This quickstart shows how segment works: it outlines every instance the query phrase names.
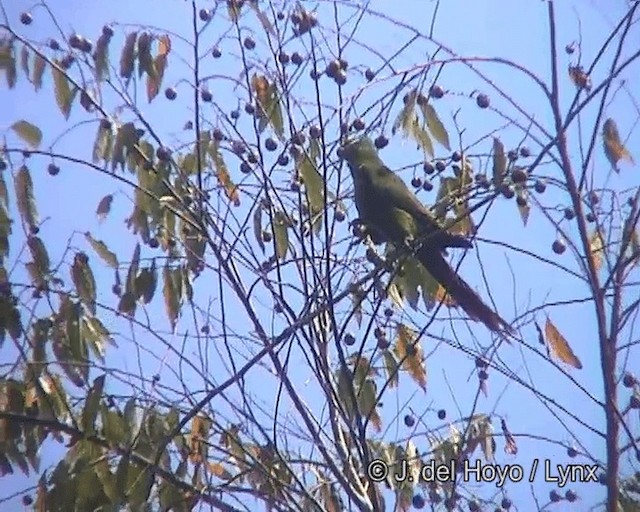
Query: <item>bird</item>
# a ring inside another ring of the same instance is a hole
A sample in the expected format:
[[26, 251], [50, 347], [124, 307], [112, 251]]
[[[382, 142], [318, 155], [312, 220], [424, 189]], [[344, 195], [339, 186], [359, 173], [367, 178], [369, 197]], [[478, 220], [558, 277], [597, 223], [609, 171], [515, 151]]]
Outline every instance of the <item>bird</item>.
[[512, 326], [483, 301], [479, 295], [458, 275], [445, 258], [447, 248], [469, 249], [474, 245], [467, 237], [446, 231], [435, 217], [419, 200], [402, 179], [384, 164], [370, 138], [364, 135], [344, 141], [339, 152], [347, 164], [353, 178], [355, 203], [360, 223], [364, 225], [374, 243], [390, 242], [397, 248], [412, 246], [415, 257], [429, 273], [473, 320], [482, 322], [489, 330], [499, 333], [513, 332]]

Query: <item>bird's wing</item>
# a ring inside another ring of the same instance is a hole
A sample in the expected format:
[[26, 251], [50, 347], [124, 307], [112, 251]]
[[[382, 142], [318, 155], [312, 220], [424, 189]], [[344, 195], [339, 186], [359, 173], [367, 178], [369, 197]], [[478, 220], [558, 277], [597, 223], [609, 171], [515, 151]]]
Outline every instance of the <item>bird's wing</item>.
[[394, 207], [401, 209], [413, 216], [428, 229], [433, 230], [441, 230], [442, 228], [433, 216], [408, 187], [402, 179], [387, 167], [383, 165], [378, 172], [381, 176], [388, 184], [385, 190], [385, 199], [394, 205]]

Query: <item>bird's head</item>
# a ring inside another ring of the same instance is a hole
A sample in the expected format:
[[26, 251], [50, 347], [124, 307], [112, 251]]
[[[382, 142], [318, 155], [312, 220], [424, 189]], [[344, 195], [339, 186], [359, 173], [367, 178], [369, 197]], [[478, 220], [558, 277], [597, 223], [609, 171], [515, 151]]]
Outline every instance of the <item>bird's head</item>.
[[351, 137], [344, 142], [341, 148], [341, 156], [352, 166], [359, 162], [363, 162], [373, 155], [377, 153], [374, 145], [370, 138], [366, 136], [360, 136], [358, 137]]

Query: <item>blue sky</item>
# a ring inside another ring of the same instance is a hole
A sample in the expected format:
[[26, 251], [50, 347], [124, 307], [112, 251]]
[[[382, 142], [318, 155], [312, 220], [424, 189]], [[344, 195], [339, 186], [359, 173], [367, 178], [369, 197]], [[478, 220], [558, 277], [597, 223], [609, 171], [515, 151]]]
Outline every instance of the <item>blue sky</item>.
[[[490, 85], [462, 63], [447, 63], [438, 79], [448, 95], [433, 104], [457, 145], [454, 119], [464, 129], [463, 148], [478, 156], [473, 165], [490, 166], [491, 136], [499, 136], [509, 150], [525, 140], [525, 134], [506, 119], [528, 126], [524, 112], [549, 131], [554, 126], [550, 108], [540, 90], [512, 67], [483, 60], [495, 56], [518, 63], [549, 83], [550, 73], [546, 2], [530, 0], [472, 2], [458, 0], [439, 3], [432, 38], [467, 59], [491, 81]], [[140, 1], [111, 3], [71, 1], [50, 4], [64, 34], [78, 31], [95, 41], [105, 21], [117, 27], [110, 58], [116, 63], [123, 31], [145, 25], [157, 33], [171, 32], [174, 46], [163, 84], [177, 84], [178, 101], [168, 103], [161, 94], [150, 106], [141, 96], [139, 110], [169, 146], [176, 147], [190, 135], [181, 129], [192, 114], [192, 89], [180, 79], [190, 78], [184, 60], [191, 62], [190, 49], [175, 36], [191, 37], [190, 3]], [[33, 157], [27, 162], [32, 170], [41, 218], [46, 220], [41, 235], [58, 258], [70, 236], [73, 246], [89, 252], [81, 234], [87, 231], [106, 241], [124, 262], [129, 259], [136, 241], [123, 231], [123, 220], [131, 211], [132, 192], [127, 187], [82, 166], [65, 163], [55, 180], [46, 174], [47, 159]], [[126, 322], [110, 317], [109, 327], [118, 333], [119, 349], [111, 349], [105, 366], [122, 370], [122, 381], [107, 381], [113, 392], [127, 392], [131, 385], [174, 401], [181, 395], [175, 372], [184, 370], [186, 383], [196, 400], [205, 386], [203, 374], [216, 383], [227, 378], [222, 347], [184, 336], [186, 328], [193, 336], [192, 313], [186, 313], [166, 346], [144, 334], [134, 333]], [[426, 395], [403, 374], [399, 391], [384, 398], [384, 438], [404, 440], [412, 435], [420, 450], [428, 449], [427, 430], [435, 429], [445, 436], [449, 421], [471, 414], [476, 389], [472, 358], [427, 336], [422, 343], [427, 354], [428, 386]], [[498, 463], [520, 464], [528, 471], [534, 458], [550, 458], [554, 463], [590, 461], [568, 458], [561, 444], [578, 444], [596, 460], [604, 460], [604, 441], [561, 411], [555, 418], [540, 398], [494, 371], [489, 378], [489, 396], [481, 398], [476, 411], [503, 417], [518, 438], [518, 456], [506, 456], [499, 441]], [[501, 315], [510, 320], [541, 304], [584, 299], [590, 293], [584, 282], [502, 245], [479, 242], [462, 263], [461, 273], [486, 299], [487, 289], [477, 261], [481, 260], [491, 294]], [[412, 38], [411, 26], [426, 34], [437, 3], [410, 0], [401, 3], [370, 2], [377, 14], [364, 17], [344, 51], [351, 65], [343, 102], [356, 98], [355, 111], [364, 113], [395, 81], [387, 67], [373, 84], [366, 87], [361, 75], [365, 65], [378, 69], [383, 62], [372, 51], [387, 57]], [[21, 74], [17, 87], [8, 93], [3, 83], [0, 128], [4, 130], [19, 118], [38, 124], [44, 134], [43, 148], [55, 141], [55, 152], [90, 157], [96, 126], [77, 104], [66, 123], [54, 104], [50, 76], [37, 94]], [[579, 40], [583, 63], [587, 66], [628, 6], [622, 0], [607, 4], [578, 1], [557, 2], [558, 60], [561, 76], [561, 107], [569, 108], [575, 89], [566, 76], [567, 65], [577, 63], [578, 52], [567, 56], [563, 46]], [[544, 358], [516, 344], [499, 350], [505, 365], [530, 385], [597, 430], [605, 429], [603, 411]], [[571, 250], [558, 257], [550, 249], [557, 232], [542, 212], [534, 208], [525, 228], [512, 201], [501, 200], [491, 208], [479, 237], [527, 250], [575, 270], [579, 267]], [[582, 361], [583, 369], [566, 371], [596, 399], [603, 399], [593, 306], [585, 301], [567, 305], [546, 308], [535, 316], [542, 325], [548, 313]], [[218, 43], [224, 55], [219, 61], [203, 55], [202, 75], [239, 77], [236, 42], [225, 34], [228, 24], [215, 18], [201, 37], [203, 49]], [[617, 80], [604, 115], [614, 118], [632, 153], [638, 154], [638, 105]], [[639, 186], [637, 168], [623, 164], [621, 174], [612, 174], [598, 144], [590, 173], [595, 187], [623, 191]], [[31, 41], [42, 41], [54, 34], [54, 26], [42, 8], [33, 9], [34, 22], [28, 27], [19, 26], [18, 13], [31, 8], [31, 3], [15, 0], [3, 4], [12, 26]], [[266, 419], [271, 412], [278, 380], [262, 368], [246, 377], [258, 418]], [[307, 368], [303, 350], [293, 349], [290, 375], [311, 408], [321, 414], [323, 406], [315, 379]], [[229, 327], [240, 338], [234, 348], [247, 357], [257, 350], [240, 306], [228, 298]], [[422, 38], [412, 43], [392, 64], [398, 73], [423, 66], [435, 47]], [[197, 303], [219, 317], [220, 301], [215, 273], [209, 271], [195, 284]], [[390, 167], [398, 168], [420, 158], [413, 145], [396, 136], [381, 154]], [[207, 83], [225, 112], [245, 103], [245, 93], [214, 77]], [[587, 107], [578, 130], [575, 124], [568, 133], [574, 166], [580, 163], [580, 139], [589, 140], [596, 109]], [[317, 12], [328, 39], [319, 48], [325, 57], [336, 47], [333, 5], [321, 2]], [[115, 307], [111, 273], [93, 257], [101, 302]], [[581, 498], [572, 510], [583, 510], [604, 498], [603, 486], [571, 484]], [[523, 511], [532, 501], [530, 485], [521, 482], [495, 491], [506, 493]], [[274, 301], [265, 293], [255, 297], [256, 307], [275, 334], [286, 325], [282, 320], [268, 318]], [[555, 220], [568, 198], [551, 185], [540, 199]], [[170, 330], [159, 294], [146, 311], [152, 325], [164, 334]], [[458, 326], [457, 333], [464, 346], [491, 342], [482, 325], [473, 325], [471, 332]], [[295, 111], [312, 117], [314, 98], [305, 75], [293, 92], [308, 102]], [[107, 220], [100, 224], [93, 213], [104, 195], [114, 194], [114, 207]], [[181, 367], [172, 348], [182, 347], [186, 358], [205, 360], [203, 372]], [[470, 96], [475, 90], [488, 94], [497, 112], [479, 110]], [[560, 169], [547, 158], [535, 172], [552, 180], [561, 178]], [[595, 85], [605, 77], [613, 54], [610, 48], [592, 76]], [[554, 485], [537, 478], [532, 487], [543, 504]], [[5, 478], [5, 496], [27, 484], [24, 476]], [[640, 72], [636, 63], [622, 75], [632, 92]], [[286, 50], [309, 54], [308, 39], [293, 39]], [[421, 419], [414, 432], [403, 425], [402, 418], [408, 409]], [[540, 351], [532, 324], [522, 330], [524, 342]], [[445, 313], [429, 335], [451, 335]], [[348, 1], [337, 8], [348, 29], [354, 26]], [[335, 85], [323, 83], [324, 102], [336, 105]], [[217, 412], [231, 421], [238, 420], [229, 403], [221, 402]], [[428, 317], [408, 309], [401, 318], [419, 325]], [[383, 130], [388, 136], [401, 102], [397, 101]], [[203, 114], [214, 127], [221, 113], [212, 107]], [[14, 360], [9, 342], [4, 342], [0, 362]], [[166, 389], [155, 391], [149, 379], [159, 373]], [[254, 16], [243, 18], [243, 30], [258, 29]], [[47, 445], [42, 468], [60, 450]], [[638, 338], [633, 325], [624, 332], [624, 343]], [[348, 219], [356, 218], [351, 197], [345, 197]], [[626, 360], [627, 369], [640, 373], [637, 357]], [[108, 110], [118, 104], [115, 94], [104, 95]], [[337, 127], [332, 119], [326, 139], [337, 139]], [[11, 261], [15, 261], [20, 234], [12, 239]], [[540, 148], [530, 136], [525, 141], [535, 155]], [[569, 237], [576, 240], [577, 229], [564, 223]], [[447, 409], [446, 421], [436, 419], [435, 410]], [[435, 201], [435, 192], [419, 195], [426, 203]], [[248, 200], [233, 215], [247, 214]], [[439, 146], [435, 156], [446, 157], [450, 153]], [[230, 391], [229, 401], [238, 400], [238, 389]], [[452, 56], [441, 51], [436, 58], [449, 60]], [[264, 48], [264, 36], [257, 36], [258, 48]], [[249, 125], [245, 115], [239, 122], [240, 129]], [[630, 470], [631, 462], [623, 457], [623, 468]], [[399, 20], [404, 26], [390, 24], [389, 17]], [[18, 145], [14, 136], [8, 135], [9, 144]], [[231, 166], [233, 179], [242, 179]], [[639, 37], [636, 26], [629, 37]]]

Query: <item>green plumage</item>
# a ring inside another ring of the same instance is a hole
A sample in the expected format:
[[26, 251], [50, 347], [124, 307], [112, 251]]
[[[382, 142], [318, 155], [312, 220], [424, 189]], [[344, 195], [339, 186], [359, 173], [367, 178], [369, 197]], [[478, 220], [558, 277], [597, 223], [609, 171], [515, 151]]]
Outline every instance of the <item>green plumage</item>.
[[411, 243], [417, 243], [415, 256], [432, 276], [442, 285], [458, 304], [471, 318], [483, 322], [490, 330], [498, 332], [506, 330], [511, 331], [509, 324], [483, 302], [475, 292], [455, 271], [446, 260], [444, 254], [447, 247], [468, 248], [473, 246], [467, 238], [444, 231], [436, 219], [408, 188], [401, 178], [384, 165], [370, 139], [362, 137], [346, 143], [342, 149], [342, 155], [348, 164], [354, 181], [355, 201], [361, 223], [366, 225], [374, 243], [390, 242], [399, 248]]

